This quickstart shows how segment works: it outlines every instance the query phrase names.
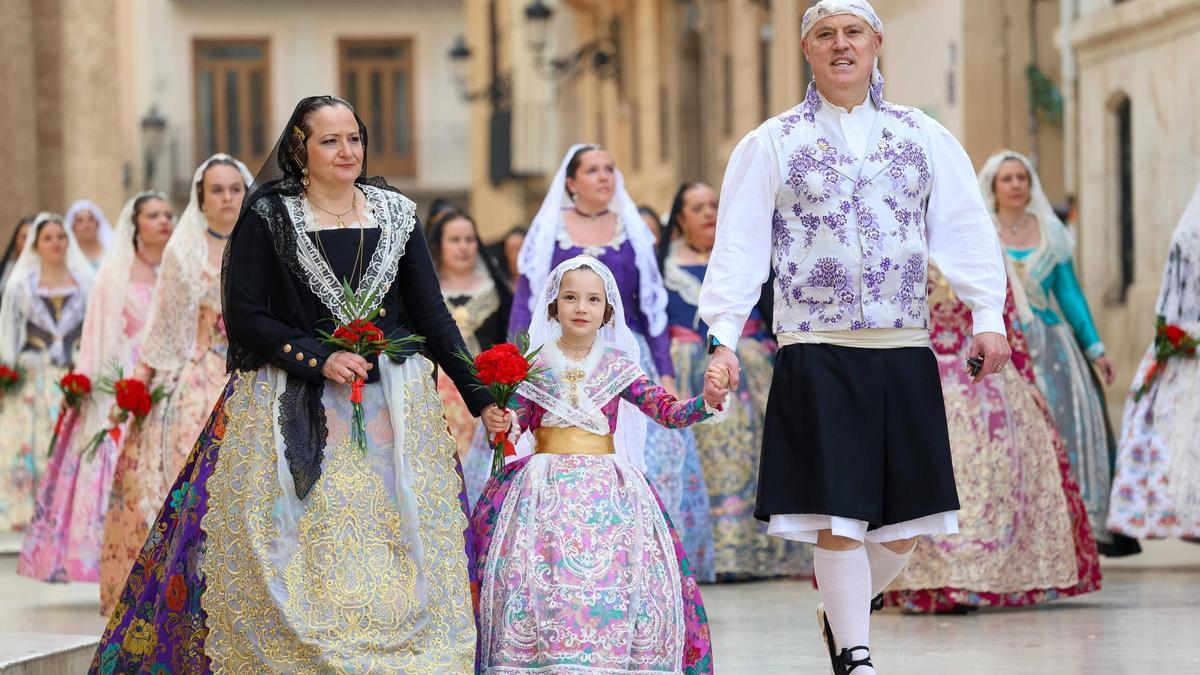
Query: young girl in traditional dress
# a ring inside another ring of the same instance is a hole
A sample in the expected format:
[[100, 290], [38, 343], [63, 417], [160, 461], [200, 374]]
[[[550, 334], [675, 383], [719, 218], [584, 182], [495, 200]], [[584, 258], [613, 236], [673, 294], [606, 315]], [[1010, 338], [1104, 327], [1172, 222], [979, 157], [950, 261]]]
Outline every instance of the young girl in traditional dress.
[[[728, 393], [727, 373], [718, 366], [706, 373], [703, 396], [680, 401], [650, 380], [638, 364], [638, 345], [626, 322], [614, 275], [599, 260], [583, 254], [561, 263], [549, 276], [531, 324], [530, 343], [543, 345], [535, 366], [546, 369], [537, 380], [520, 385], [515, 416], [520, 430], [534, 432], [520, 442], [534, 453], [512, 463], [486, 486], [471, 520], [477, 540], [480, 583], [480, 668], [483, 673], [713, 672], [707, 620], [695, 577], [661, 502], [641, 471], [647, 416], [666, 428], [682, 428], [714, 416]], [[503, 421], [504, 411], [486, 413]]]

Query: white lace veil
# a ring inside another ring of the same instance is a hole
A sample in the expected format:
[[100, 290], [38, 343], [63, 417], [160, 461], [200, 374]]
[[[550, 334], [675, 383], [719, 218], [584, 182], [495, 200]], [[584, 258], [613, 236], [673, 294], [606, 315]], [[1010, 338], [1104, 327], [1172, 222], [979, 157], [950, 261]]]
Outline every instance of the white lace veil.
[[[1036, 219], [1041, 233], [1040, 242], [1036, 250], [1025, 259], [1025, 265], [1034, 279], [1043, 279], [1055, 265], [1071, 260], [1075, 243], [1071, 234], [1058, 217], [1042, 187], [1037, 173], [1031, 161], [1022, 154], [1009, 150], [1002, 150], [989, 158], [981, 170], [978, 179], [983, 200], [997, 227], [999, 228], [994, 182], [1002, 163], [1010, 159], [1020, 161], [1025, 167], [1030, 177], [1030, 199], [1025, 210]], [[1024, 289], [1028, 292], [1038, 292], [1038, 289]]]
[[[165, 248], [148, 318], [146, 334], [140, 357], [142, 362], [157, 370], [175, 370], [191, 357], [197, 336], [197, 319], [200, 303], [207, 289], [202, 277], [208, 258], [207, 230], [208, 223], [200, 205], [197, 186], [206, 170], [215, 162], [233, 162], [248, 188], [254, 179], [244, 164], [227, 154], [219, 153], [209, 158], [196, 169], [191, 185], [190, 198]], [[215, 268], [211, 272], [219, 285], [220, 270]]]
[[1162, 285], [1156, 305], [1156, 313], [1165, 317], [1167, 323], [1181, 326], [1194, 335], [1200, 335], [1200, 185], [1198, 185], [1183, 214], [1172, 237], [1171, 247], [1166, 264]]
[[[40, 258], [34, 248], [37, 232], [42, 223], [49, 221], [63, 222], [62, 216], [42, 211], [35, 219], [29, 229], [24, 246], [14, 265], [0, 305], [0, 362], [13, 366], [27, 338], [27, 322], [35, 299], [32, 292], [37, 286], [41, 271]], [[64, 225], [68, 240], [66, 263], [68, 270], [79, 289], [85, 295], [91, 291], [94, 275], [92, 266], [77, 244], [71, 230]]]
[[[574, 204], [565, 187], [567, 165], [578, 151], [591, 146], [586, 144], [574, 144], [567, 152], [550, 184], [543, 202], [534, 218], [519, 254], [519, 269], [529, 282], [531, 315], [536, 316], [538, 312], [538, 296], [536, 291], [545, 285], [557, 243], [558, 228], [561, 227], [562, 211]], [[615, 191], [608, 207], [616, 213], [634, 250], [639, 277], [639, 309], [646, 318], [649, 336], [659, 335], [666, 328], [666, 311], [667, 297], [658, 266], [653, 234], [641, 218], [636, 205], [626, 190], [623, 174], [617, 169]]]
[[98, 238], [105, 253], [109, 252], [114, 236], [113, 228], [97, 204], [87, 199], [81, 199], [74, 202], [67, 211], [64, 224], [69, 233], [74, 234], [74, 222], [79, 213], [86, 210], [91, 212], [98, 224], [97, 233]]
[[127, 201], [119, 216], [115, 227], [113, 243], [95, 276], [94, 292], [90, 295], [76, 370], [94, 379], [106, 375], [112, 364], [126, 362], [124, 356], [129, 348], [124, 332], [124, 311], [131, 267], [135, 259], [133, 209], [137, 200], [150, 196], [169, 201], [164, 193], [153, 191], [137, 193]]
[[[634, 364], [639, 363], [640, 355], [639, 343], [625, 321], [625, 310], [612, 272], [601, 262], [592, 256], [580, 255], [563, 262], [550, 272], [541, 292], [533, 295], [535, 302], [529, 333], [530, 344], [536, 347], [555, 343], [562, 334], [561, 324], [548, 316], [547, 308], [551, 302], [557, 299], [563, 275], [569, 271], [586, 267], [597, 273], [603, 281], [608, 302], [614, 309], [612, 319], [599, 330], [593, 350], [611, 347], [621, 351]], [[619, 408], [614, 443], [617, 454], [640, 470], [644, 470], [644, 446], [646, 435], [646, 416], [636, 407], [622, 398]], [[519, 454], [527, 454], [532, 448], [530, 435], [526, 433], [519, 446]]]

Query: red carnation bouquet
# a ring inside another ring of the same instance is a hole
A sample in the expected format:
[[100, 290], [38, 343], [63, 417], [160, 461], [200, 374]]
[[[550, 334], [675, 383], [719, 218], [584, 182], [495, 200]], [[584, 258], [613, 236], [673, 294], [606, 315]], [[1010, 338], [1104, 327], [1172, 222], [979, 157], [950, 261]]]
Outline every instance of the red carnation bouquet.
[[[373, 321], [379, 314], [379, 307], [371, 308], [375, 303], [376, 293], [357, 294], [347, 281], [343, 281], [342, 288], [345, 311], [354, 318], [331, 333], [319, 331], [324, 344], [337, 350], [350, 352], [360, 356], [392, 356], [400, 353], [411, 345], [424, 342], [424, 336], [411, 335], [400, 338], [388, 338]], [[365, 414], [362, 402], [362, 393], [366, 382], [356, 377], [352, 382], [350, 400], [352, 404], [351, 441], [364, 455], [367, 449], [366, 442]]]
[[102, 378], [96, 388], [98, 391], [114, 395], [118, 411], [110, 416], [111, 426], [100, 431], [90, 439], [86, 453], [87, 458], [93, 457], [106, 436], [111, 437], [115, 443], [121, 439], [121, 424], [126, 423], [131, 415], [136, 428], [140, 429], [142, 423], [153, 407], [166, 396], [165, 390], [160, 386], [150, 390], [144, 382], [135, 378], [125, 378], [120, 367], [114, 369], [113, 375]]
[[1143, 381], [1142, 385], [1134, 395], [1134, 400], [1137, 401], [1148, 392], [1152, 384], [1157, 378], [1169, 359], [1176, 356], [1195, 356], [1200, 345], [1200, 339], [1190, 335], [1182, 328], [1176, 325], [1167, 323], [1164, 316], [1159, 315], [1156, 322], [1156, 332], [1154, 346], [1155, 360], [1149, 367]]
[[20, 367], [11, 367], [4, 364], [0, 364], [0, 396], [7, 394], [16, 389], [23, 378], [23, 373]]
[[[491, 394], [497, 406], [503, 409], [508, 408], [519, 385], [527, 380], [538, 380], [546, 368], [535, 368], [531, 365], [540, 348], [531, 351], [527, 333], [523, 332], [517, 335], [516, 343], [502, 343], [482, 352], [476, 358], [460, 352], [459, 357], [467, 363], [471, 372], [480, 382], [479, 386]], [[493, 456], [491, 473], [494, 478], [502, 471], [506, 457], [515, 455], [515, 449], [505, 433], [496, 433], [492, 439]]]
[[71, 410], [77, 410], [82, 402], [83, 398], [91, 394], [92, 384], [88, 377], [80, 373], [69, 372], [61, 378], [57, 386], [63, 395], [63, 400], [58, 414], [48, 450], [48, 455], [52, 455], [61, 431], [67, 412]]

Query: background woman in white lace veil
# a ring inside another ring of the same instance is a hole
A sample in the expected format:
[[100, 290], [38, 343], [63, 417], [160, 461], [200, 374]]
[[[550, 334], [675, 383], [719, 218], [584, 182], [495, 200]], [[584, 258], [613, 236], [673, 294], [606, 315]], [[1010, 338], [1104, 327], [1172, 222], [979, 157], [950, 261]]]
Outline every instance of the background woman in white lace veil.
[[83, 454], [93, 436], [108, 427], [114, 396], [98, 391], [99, 381], [119, 368], [128, 376], [137, 360], [160, 260], [175, 221], [165, 194], [145, 191], [127, 201], [117, 222], [113, 243], [98, 272], [88, 302], [75, 370], [92, 379], [93, 393], [78, 408], [67, 413], [39, 490], [37, 514], [26, 536], [17, 572], [44, 581], [98, 581], [100, 542], [116, 459], [126, 433], [116, 439], [107, 436], [92, 457]]
[[1134, 551], [1136, 543], [1110, 534], [1105, 527], [1111, 484], [1111, 462], [1116, 446], [1108, 427], [1103, 398], [1091, 369], [1092, 363], [1110, 385], [1116, 374], [1098, 334], [1072, 263], [1074, 240], [1053, 211], [1030, 160], [1018, 153], [1006, 150], [991, 156], [978, 176], [985, 205], [993, 215], [1007, 261], [1017, 274], [1012, 278], [1014, 293], [1026, 299], [1034, 317], [1023, 327], [1033, 356], [1038, 380], [1065, 443], [1083, 495], [1095, 537], [1104, 555], [1123, 555]]
[[0, 306], [0, 363], [23, 371], [18, 388], [0, 395], [0, 522], [0, 532], [21, 531], [33, 517], [37, 483], [46, 466], [46, 449], [57, 418], [61, 396], [56, 385], [69, 368], [80, 333], [93, 275], [92, 269], [58, 216], [44, 212], [36, 217], [14, 266]]
[[[567, 151], [523, 243], [518, 261], [521, 274], [516, 285], [509, 327], [510, 335], [529, 327], [534, 311], [535, 296], [554, 266], [581, 253], [595, 256], [611, 270], [627, 310], [626, 319], [641, 348], [641, 366], [673, 393], [677, 393], [666, 315], [666, 292], [658, 266], [653, 234], [643, 220], [610, 153], [598, 145], [576, 144]], [[684, 545], [700, 579], [712, 581], [712, 536], [706, 487], [692, 432], [651, 427], [645, 451], [648, 478], [655, 484], [683, 538]]]
[[131, 431], [117, 462], [101, 551], [101, 613], [108, 616], [138, 552], [145, 542], [147, 531], [228, 380], [225, 365], [228, 341], [222, 314], [220, 268], [226, 242], [236, 222], [246, 191], [253, 179], [245, 165], [228, 155], [213, 155], [195, 170], [189, 200], [165, 249], [149, 313], [139, 364], [133, 374], [153, 388], [161, 385], [169, 395], [154, 408], [139, 430]]
[[[1200, 416], [1200, 358], [1194, 354], [1175, 355], [1155, 366], [1155, 346], [1152, 340], [1134, 378], [1124, 412], [1108, 524], [1113, 531], [1137, 538], [1161, 538], [1176, 537], [1200, 541]], [[1200, 189], [1198, 185], [1173, 235], [1155, 312], [1165, 325], [1178, 328], [1193, 339], [1200, 340]], [[1140, 395], [1148, 379], [1150, 385]]]
[[[725, 399], [724, 370], [711, 370], [703, 396], [680, 401], [650, 379], [637, 364], [641, 347], [626, 323], [619, 288], [607, 267], [591, 256], [581, 255], [561, 263], [550, 273], [538, 298], [530, 331], [531, 344], [541, 346], [536, 365], [546, 368], [539, 379], [521, 384], [515, 401], [517, 426], [519, 455], [498, 478], [489, 479], [471, 519], [479, 547], [481, 671], [516, 673], [551, 663], [564, 672], [713, 672], [704, 612], [692, 567], [650, 485], [640, 470], [648, 416], [659, 425], [681, 428], [710, 418]], [[604, 640], [594, 640], [595, 616], [604, 616]]]
[[94, 269], [98, 269], [105, 254], [111, 246], [114, 238], [114, 230], [97, 204], [87, 199], [80, 199], [73, 203], [68, 210], [64, 221], [68, 231], [74, 235], [81, 250]]

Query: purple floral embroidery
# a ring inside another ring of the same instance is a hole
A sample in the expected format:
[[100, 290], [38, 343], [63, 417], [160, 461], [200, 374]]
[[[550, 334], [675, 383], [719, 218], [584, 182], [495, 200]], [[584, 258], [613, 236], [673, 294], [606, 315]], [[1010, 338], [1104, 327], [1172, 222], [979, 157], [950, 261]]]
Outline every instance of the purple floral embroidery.
[[782, 256], [788, 253], [793, 242], [793, 238], [787, 224], [786, 220], [778, 210], [774, 210], [772, 218], [772, 245], [776, 255]]
[[[794, 289], [798, 295], [797, 300], [806, 304], [813, 315], [825, 325], [834, 325], [841, 321], [844, 316], [853, 309], [857, 302], [857, 296], [853, 288], [851, 276], [845, 265], [835, 258], [824, 257], [817, 260], [809, 272], [804, 289]], [[828, 299], [820, 297], [813, 291], [828, 290]]]
[[924, 302], [927, 283], [927, 262], [922, 254], [912, 254], [905, 263], [901, 272], [899, 285], [897, 291], [892, 298], [892, 302], [898, 305], [908, 317], [915, 320], [924, 318], [925, 306]]
[[887, 257], [883, 257], [880, 261], [878, 266], [868, 266], [864, 265], [863, 278], [863, 283], [870, 302], [875, 303], [882, 302], [883, 285], [886, 280], [888, 272], [893, 266], [891, 259]]
[[802, 115], [804, 119], [810, 123], [815, 123], [815, 118], [816, 112], [821, 108], [821, 99], [819, 94], [816, 89], [814, 81], [809, 84], [802, 108]]
[[[789, 177], [786, 184], [791, 188], [797, 197], [804, 197], [811, 203], [824, 203], [829, 199], [835, 190], [840, 179], [838, 173], [807, 153], [802, 147], [799, 152], [794, 153], [789, 160]], [[819, 177], [821, 183], [820, 192], [815, 192], [810, 183], [810, 177]]]
[[[820, 219], [835, 235], [840, 243], [844, 245], [848, 243], [846, 231], [847, 217], [841, 212], [830, 212]], [[842, 204], [848, 204], [846, 201]]]

